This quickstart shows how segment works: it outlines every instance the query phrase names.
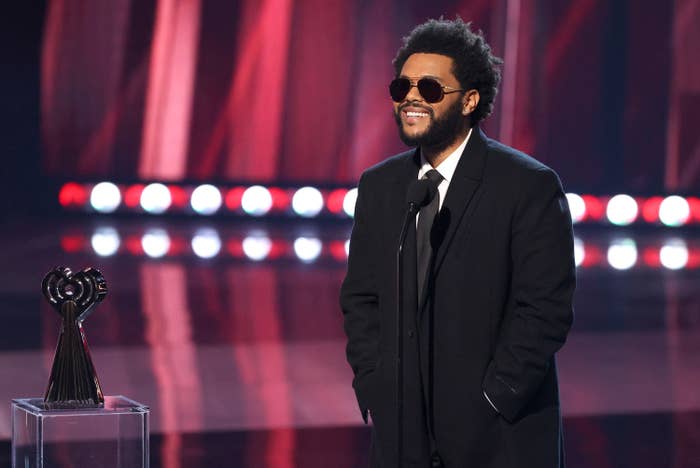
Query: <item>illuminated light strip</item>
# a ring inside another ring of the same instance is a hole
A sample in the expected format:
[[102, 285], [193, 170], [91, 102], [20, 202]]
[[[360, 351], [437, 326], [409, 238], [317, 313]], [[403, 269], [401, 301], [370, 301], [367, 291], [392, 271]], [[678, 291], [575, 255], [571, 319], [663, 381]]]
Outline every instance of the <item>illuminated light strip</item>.
[[[63, 233], [60, 239], [61, 250], [68, 254], [91, 253], [101, 257], [117, 256], [121, 255], [157, 259], [190, 258], [212, 259], [221, 258], [254, 262], [265, 261], [298, 261], [306, 263], [321, 261], [346, 262], [348, 253], [346, 239], [321, 240], [317, 238], [300, 236], [295, 239], [270, 237], [263, 231], [253, 231], [246, 235], [225, 236], [213, 229], [196, 231], [191, 237], [170, 233], [163, 229], [147, 229], [140, 233], [130, 233], [122, 235], [113, 227], [98, 227], [91, 236], [74, 230]], [[577, 265], [579, 269], [612, 268], [621, 270], [640, 269], [660, 269], [679, 270], [700, 269], [700, 243], [689, 243], [681, 239], [672, 239], [663, 243], [637, 245], [633, 238], [616, 239], [607, 244], [586, 242], [576, 238], [575, 243]], [[207, 239], [217, 245], [213, 248], [208, 243], [204, 244], [205, 253], [198, 251], [197, 242], [205, 234]]]
[[[356, 188], [321, 189], [313, 187], [287, 187], [252, 185], [248, 186], [234, 185], [232, 186], [216, 186], [220, 193], [222, 202], [215, 214], [250, 217], [281, 216], [279, 215], [303, 218], [330, 217], [343, 218], [352, 217], [356, 195]], [[671, 228], [676, 227], [700, 224], [700, 198], [692, 196], [688, 197], [668, 196], [633, 197], [623, 196], [627, 203], [618, 204], [617, 213], [613, 207], [615, 221], [623, 225], [652, 225], [663, 226], [669, 215], [663, 216], [664, 210], [677, 205], [678, 198], [686, 201], [688, 210], [687, 215], [671, 216], [672, 222], [666, 221]], [[602, 224], [614, 226], [608, 217], [611, 200], [618, 201], [621, 197], [567, 193], [567, 199], [571, 206], [575, 224]], [[90, 205], [90, 194], [96, 183], [67, 182], [59, 189], [58, 200], [61, 206], [68, 210], [79, 210], [100, 213]], [[209, 184], [191, 185], [169, 183], [164, 186], [169, 190], [172, 201], [165, 214], [187, 214], [197, 216], [211, 216], [211, 214], [196, 213], [191, 204], [192, 195], [196, 189]], [[141, 196], [145, 188], [151, 184], [138, 183], [134, 184], [114, 184], [119, 188], [121, 195], [121, 202], [115, 211], [147, 214], [153, 216], [157, 213], [148, 213], [141, 207]], [[253, 187], [260, 187], [268, 193], [272, 201], [269, 210], [248, 215], [243, 208], [243, 201], [247, 190]], [[297, 206], [298, 213], [294, 211], [293, 201], [299, 189], [307, 189], [319, 190], [323, 199], [323, 206], [316, 215], [314, 209], [303, 210]], [[636, 212], [627, 214], [619, 212], [619, 206], [632, 206], [631, 199], [636, 205]], [[673, 198], [677, 203], [669, 203], [668, 198]]]

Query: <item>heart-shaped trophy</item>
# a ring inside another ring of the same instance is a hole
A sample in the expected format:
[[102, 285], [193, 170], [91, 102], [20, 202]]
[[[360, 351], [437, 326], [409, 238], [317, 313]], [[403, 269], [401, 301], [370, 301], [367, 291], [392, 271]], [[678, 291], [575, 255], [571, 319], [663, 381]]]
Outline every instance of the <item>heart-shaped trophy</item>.
[[82, 323], [93, 310], [96, 304], [102, 301], [107, 293], [106, 283], [102, 275], [97, 269], [89, 268], [74, 274], [68, 267], [57, 267], [46, 275], [42, 283], [43, 295], [62, 317], [62, 323], [50, 377], [44, 400], [45, 402], [54, 406], [67, 407], [99, 406], [104, 404], [104, 397], [90, 354], [86, 337]]

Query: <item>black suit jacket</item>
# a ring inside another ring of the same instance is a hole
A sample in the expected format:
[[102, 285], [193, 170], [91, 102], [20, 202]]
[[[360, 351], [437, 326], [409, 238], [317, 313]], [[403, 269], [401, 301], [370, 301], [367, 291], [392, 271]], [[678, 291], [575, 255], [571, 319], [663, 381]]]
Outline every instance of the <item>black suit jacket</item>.
[[[572, 299], [575, 286], [572, 227], [567, 202], [557, 175], [550, 169], [526, 155], [488, 138], [475, 127], [454, 174], [431, 235], [434, 253], [427, 303], [418, 310], [415, 288], [415, 225], [409, 229], [404, 270], [404, 399], [404, 466], [428, 467], [430, 426], [438, 452], [448, 467], [521, 467], [544, 468], [563, 466], [559, 404], [554, 354], [564, 343], [573, 320]], [[374, 423], [372, 466], [396, 466], [395, 338], [396, 282], [396, 249], [406, 206], [405, 198], [408, 185], [417, 178], [420, 156], [415, 149], [390, 158], [366, 171], [360, 179], [347, 273], [339, 295], [347, 337], [347, 358], [355, 374], [353, 385], [365, 422], [368, 410]], [[483, 395], [484, 390], [499, 411], [495, 412]]]

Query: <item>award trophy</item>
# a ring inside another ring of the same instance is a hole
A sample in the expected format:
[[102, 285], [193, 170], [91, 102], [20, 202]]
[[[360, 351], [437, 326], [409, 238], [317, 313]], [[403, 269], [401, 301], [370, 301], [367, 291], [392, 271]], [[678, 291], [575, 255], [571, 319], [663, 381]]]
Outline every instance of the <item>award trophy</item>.
[[47, 274], [42, 283], [42, 292], [50, 304], [58, 311], [62, 318], [62, 324], [49, 382], [44, 398], [45, 404], [56, 407], [104, 406], [104, 398], [90, 354], [82, 323], [107, 293], [106, 283], [100, 272], [91, 267], [74, 275], [69, 268], [59, 267]]
[[106, 282], [98, 270], [90, 267], [74, 274], [68, 267], [57, 267], [46, 275], [42, 283], [42, 293], [61, 317], [61, 327], [48, 385], [43, 398], [25, 398], [12, 400], [12, 467], [19, 467], [137, 467], [149, 467], [148, 442], [148, 424], [149, 408], [123, 396], [104, 396], [89, 350], [83, 322], [107, 294]]

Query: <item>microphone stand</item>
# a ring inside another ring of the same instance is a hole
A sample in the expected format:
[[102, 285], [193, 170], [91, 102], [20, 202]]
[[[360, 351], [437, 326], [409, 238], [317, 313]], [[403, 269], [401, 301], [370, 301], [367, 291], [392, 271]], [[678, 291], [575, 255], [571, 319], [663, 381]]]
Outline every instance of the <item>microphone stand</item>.
[[397, 280], [396, 299], [396, 337], [397, 343], [395, 360], [396, 362], [396, 379], [397, 425], [396, 429], [398, 454], [397, 464], [398, 468], [401, 468], [403, 455], [403, 414], [404, 404], [403, 385], [404, 381], [403, 368], [403, 332], [404, 324], [403, 301], [404, 290], [403, 279], [403, 260], [404, 244], [410, 222], [414, 221], [415, 217], [419, 210], [419, 205], [414, 202], [409, 202], [408, 210], [406, 212], [401, 230], [397, 252], [396, 263], [396, 276]]

